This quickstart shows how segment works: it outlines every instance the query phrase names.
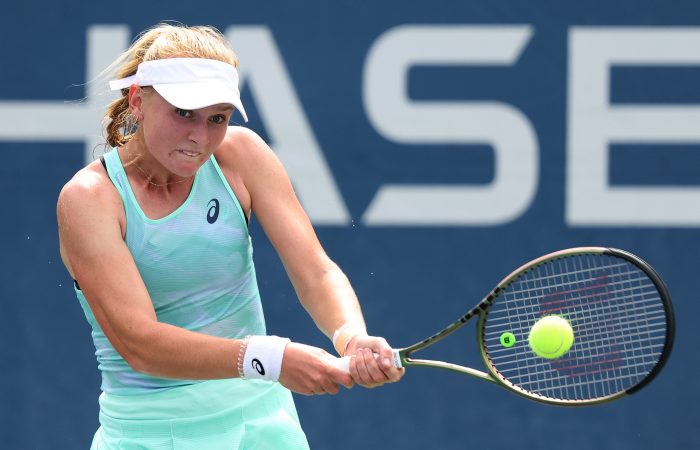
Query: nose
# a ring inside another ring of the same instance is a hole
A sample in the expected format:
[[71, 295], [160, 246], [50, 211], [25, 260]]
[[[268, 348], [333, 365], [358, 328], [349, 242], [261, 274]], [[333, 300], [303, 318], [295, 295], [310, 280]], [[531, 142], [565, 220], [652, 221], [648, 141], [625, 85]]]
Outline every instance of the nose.
[[198, 145], [203, 146], [207, 146], [210, 140], [208, 127], [206, 121], [195, 121], [193, 122], [188, 136], [189, 140]]

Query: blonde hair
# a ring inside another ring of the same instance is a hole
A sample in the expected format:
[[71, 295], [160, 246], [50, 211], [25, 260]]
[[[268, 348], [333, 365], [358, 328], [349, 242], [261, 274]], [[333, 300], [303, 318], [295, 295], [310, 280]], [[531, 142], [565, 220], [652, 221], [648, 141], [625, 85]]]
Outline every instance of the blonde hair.
[[[195, 26], [191, 27], [180, 24], [161, 23], [142, 32], [135, 40], [128, 50], [121, 54], [104, 72], [113, 74], [118, 80], [135, 74], [140, 63], [146, 61], [179, 57], [203, 58], [218, 60], [238, 67], [238, 60], [232, 48], [220, 31], [210, 26]], [[106, 141], [112, 147], [124, 146], [131, 138], [137, 124], [135, 119], [130, 113], [129, 109], [128, 88], [121, 90], [121, 97], [108, 104], [105, 117], [109, 122], [106, 128], [107, 134]]]

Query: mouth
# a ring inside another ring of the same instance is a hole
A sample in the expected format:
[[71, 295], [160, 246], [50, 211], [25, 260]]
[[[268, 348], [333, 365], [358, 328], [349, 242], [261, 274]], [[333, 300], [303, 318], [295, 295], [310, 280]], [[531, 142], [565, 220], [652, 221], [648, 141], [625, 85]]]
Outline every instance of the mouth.
[[193, 158], [199, 157], [201, 154], [202, 153], [190, 151], [181, 149], [177, 149], [176, 151], [181, 154], [188, 157]]

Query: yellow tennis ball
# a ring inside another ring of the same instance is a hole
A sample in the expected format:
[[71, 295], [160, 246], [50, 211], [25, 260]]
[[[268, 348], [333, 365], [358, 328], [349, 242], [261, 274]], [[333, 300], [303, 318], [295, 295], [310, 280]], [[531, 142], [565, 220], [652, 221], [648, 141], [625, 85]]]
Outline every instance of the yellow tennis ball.
[[560, 316], [556, 315], [549, 315], [537, 321], [531, 329], [528, 338], [529, 344], [534, 353], [542, 357], [549, 359], [555, 359], [560, 357], [567, 353], [571, 347], [574, 341], [573, 329], [567, 320]]

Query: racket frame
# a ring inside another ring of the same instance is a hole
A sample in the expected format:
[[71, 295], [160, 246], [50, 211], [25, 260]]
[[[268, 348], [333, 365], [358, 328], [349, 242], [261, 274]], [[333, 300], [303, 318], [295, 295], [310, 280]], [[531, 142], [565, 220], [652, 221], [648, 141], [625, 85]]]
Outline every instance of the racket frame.
[[[421, 366], [438, 368], [469, 375], [498, 385], [529, 399], [544, 403], [565, 406], [585, 406], [606, 403], [638, 391], [656, 377], [665, 364], [671, 352], [675, 336], [675, 318], [670, 295], [662, 279], [652, 267], [640, 258], [624, 250], [602, 247], [577, 247], [557, 251], [544, 255], [521, 266], [503, 279], [473, 308], [457, 320], [433, 335], [408, 347], [394, 350], [394, 362], [397, 367]], [[647, 376], [631, 388], [609, 395], [587, 400], [557, 399], [530, 392], [510, 382], [500, 374], [491, 362], [484, 345], [483, 332], [488, 312], [496, 298], [524, 273], [547, 262], [578, 254], [606, 254], [627, 260], [642, 270], [653, 282], [660, 294], [666, 317], [666, 336], [660, 358]], [[479, 318], [477, 326], [477, 343], [487, 372], [443, 361], [411, 358], [413, 353], [435, 344], [463, 326], [478, 314]]]

